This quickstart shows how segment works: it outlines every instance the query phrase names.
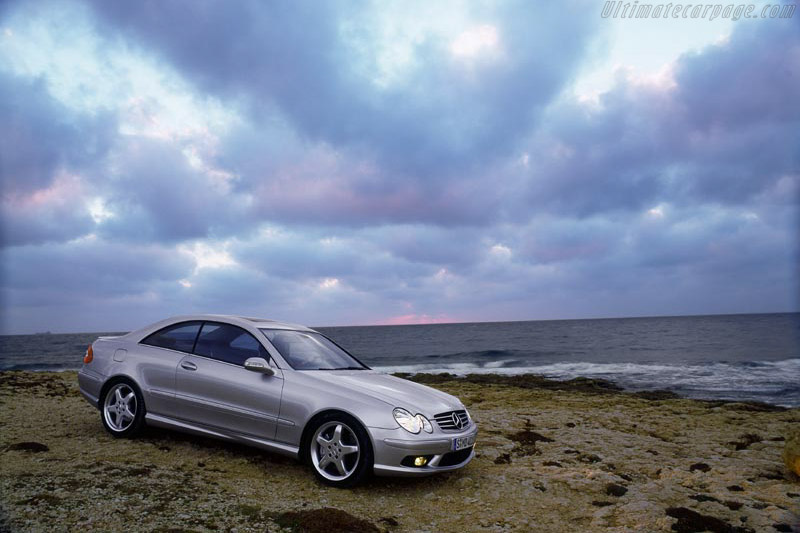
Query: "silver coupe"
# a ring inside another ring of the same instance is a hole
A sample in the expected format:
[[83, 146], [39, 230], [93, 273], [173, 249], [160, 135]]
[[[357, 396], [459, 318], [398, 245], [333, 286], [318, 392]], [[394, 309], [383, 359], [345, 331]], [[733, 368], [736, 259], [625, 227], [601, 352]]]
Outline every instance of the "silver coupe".
[[310, 464], [322, 483], [340, 487], [352, 486], [371, 474], [405, 476], [425, 475], [462, 468], [473, 458], [477, 426], [462, 403], [455, 396], [403, 379], [373, 371], [324, 335], [306, 327], [263, 319], [215, 315], [195, 315], [170, 318], [119, 337], [99, 337], [87, 350], [78, 378], [81, 394], [100, 411], [104, 427], [114, 437], [134, 437], [145, 424], [238, 442], [294, 457]]

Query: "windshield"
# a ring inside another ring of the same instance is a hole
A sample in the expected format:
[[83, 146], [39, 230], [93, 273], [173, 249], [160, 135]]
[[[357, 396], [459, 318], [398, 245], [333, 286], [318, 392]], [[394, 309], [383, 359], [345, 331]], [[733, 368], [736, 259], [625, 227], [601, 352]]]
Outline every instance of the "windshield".
[[289, 364], [296, 370], [364, 370], [368, 368], [330, 340], [318, 333], [301, 331], [270, 329], [261, 329], [261, 331]]

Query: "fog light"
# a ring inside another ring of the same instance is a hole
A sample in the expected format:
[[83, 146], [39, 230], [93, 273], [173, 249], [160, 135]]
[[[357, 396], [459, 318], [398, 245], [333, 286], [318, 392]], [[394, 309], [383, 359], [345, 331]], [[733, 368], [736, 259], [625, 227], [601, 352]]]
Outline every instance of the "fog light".
[[414, 459], [414, 465], [418, 467], [420, 467], [424, 466], [427, 462], [427, 458], [423, 456], [419, 456]]

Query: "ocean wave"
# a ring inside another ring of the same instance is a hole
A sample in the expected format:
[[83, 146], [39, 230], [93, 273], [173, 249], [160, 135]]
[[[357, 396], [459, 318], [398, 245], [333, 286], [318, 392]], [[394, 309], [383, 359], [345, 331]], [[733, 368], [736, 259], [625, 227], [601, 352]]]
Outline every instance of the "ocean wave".
[[489, 349], [486, 350], [440, 353], [427, 354], [418, 356], [421, 360], [427, 361], [432, 360], [458, 360], [477, 361], [489, 359], [498, 359], [514, 357], [518, 357], [521, 355], [526, 355], [526, 352], [519, 350]]
[[517, 375], [529, 373], [562, 380], [583, 377], [607, 379], [629, 390], [666, 389], [691, 397], [718, 399], [745, 399], [763, 401], [791, 407], [800, 406], [800, 357], [778, 361], [762, 361], [690, 363], [683, 364], [641, 363], [606, 363], [578, 362], [517, 366], [508, 366], [509, 361], [497, 361], [490, 363], [417, 364], [386, 366], [374, 366], [376, 370], [393, 373], [447, 373], [462, 375], [473, 373], [486, 374]]

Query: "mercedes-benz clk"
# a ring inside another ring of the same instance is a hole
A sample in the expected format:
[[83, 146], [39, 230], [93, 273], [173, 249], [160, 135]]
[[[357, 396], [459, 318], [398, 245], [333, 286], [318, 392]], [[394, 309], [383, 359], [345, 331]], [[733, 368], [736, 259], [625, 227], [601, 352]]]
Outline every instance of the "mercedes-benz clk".
[[195, 315], [170, 318], [122, 336], [99, 338], [88, 347], [78, 378], [81, 394], [100, 411], [102, 424], [113, 437], [135, 437], [146, 424], [238, 442], [296, 458], [311, 465], [321, 482], [338, 487], [352, 486], [372, 473], [380, 475], [415, 476], [455, 470], [466, 466], [473, 457], [477, 426], [464, 406], [456, 397], [426, 386], [374, 371], [323, 334], [306, 327], [263, 319], [216, 315]]

